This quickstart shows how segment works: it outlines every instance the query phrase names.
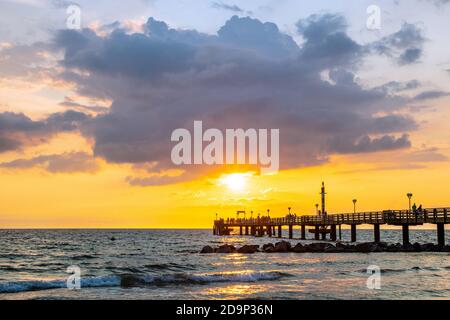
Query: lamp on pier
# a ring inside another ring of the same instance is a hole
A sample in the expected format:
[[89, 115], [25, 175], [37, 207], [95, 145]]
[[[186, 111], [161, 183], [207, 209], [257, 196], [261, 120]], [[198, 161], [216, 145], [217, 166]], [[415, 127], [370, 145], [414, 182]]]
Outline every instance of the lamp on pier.
[[407, 195], [409, 202], [409, 211], [411, 211], [411, 199], [413, 195], [412, 193], [407, 193]]
[[319, 212], [319, 208], [318, 210], [319, 205], [317, 202], [315, 205], [316, 209], [316, 213], [318, 216]]
[[353, 199], [352, 202], [353, 200], [354, 212], [356, 215], [356, 207], [357, 199]]

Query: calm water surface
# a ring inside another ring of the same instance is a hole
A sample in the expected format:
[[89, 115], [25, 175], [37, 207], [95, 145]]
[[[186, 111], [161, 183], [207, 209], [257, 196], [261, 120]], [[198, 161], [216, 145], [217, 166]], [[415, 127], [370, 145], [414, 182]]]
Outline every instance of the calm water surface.
[[[262, 244], [278, 240], [274, 239], [233, 236], [227, 237], [214, 237], [209, 230], [0, 230], [0, 299], [450, 299], [450, 255], [446, 253], [372, 253], [368, 254], [352, 253], [328, 254], [295, 253], [273, 254], [258, 253], [253, 255], [234, 254], [230, 255], [202, 255], [198, 253], [204, 245], [217, 246], [224, 243], [237, 245], [248, 244]], [[371, 290], [366, 287], [367, 269], [371, 264], [381, 267], [381, 290]], [[68, 290], [66, 286], [67, 267], [77, 265], [81, 271], [81, 290]], [[436, 231], [419, 231], [411, 230], [411, 242], [436, 242]], [[394, 243], [401, 241], [401, 230], [382, 230], [382, 240]], [[372, 241], [372, 232], [368, 230], [358, 230], [358, 241]], [[350, 238], [348, 230], [343, 230], [344, 241]], [[450, 243], [450, 233], [446, 231], [446, 242]], [[301, 241], [291, 240], [293, 245]]]

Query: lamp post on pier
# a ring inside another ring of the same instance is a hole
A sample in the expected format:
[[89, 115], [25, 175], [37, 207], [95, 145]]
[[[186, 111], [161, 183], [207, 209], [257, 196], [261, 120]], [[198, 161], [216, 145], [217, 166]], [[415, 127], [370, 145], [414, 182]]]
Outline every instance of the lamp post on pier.
[[317, 202], [315, 205], [316, 209], [316, 213], [318, 216], [319, 212], [319, 208], [318, 210], [319, 205]]
[[357, 199], [353, 199], [352, 201], [353, 201], [354, 210], [354, 214], [356, 214], [356, 207]]
[[412, 193], [407, 193], [407, 195], [409, 202], [409, 211], [411, 211], [411, 199], [413, 195]]

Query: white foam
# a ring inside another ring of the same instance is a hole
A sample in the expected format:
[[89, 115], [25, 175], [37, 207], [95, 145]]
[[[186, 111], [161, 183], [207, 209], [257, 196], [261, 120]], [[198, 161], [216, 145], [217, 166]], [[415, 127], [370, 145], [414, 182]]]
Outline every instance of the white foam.
[[[149, 285], [156, 284], [186, 284], [224, 282], [252, 282], [268, 280], [275, 280], [288, 275], [277, 271], [258, 272], [250, 271], [242, 272], [229, 272], [210, 274], [170, 274], [158, 276], [156, 275], [127, 275], [137, 280], [136, 281], [137, 284]], [[46, 281], [28, 281], [6, 282], [0, 283], [0, 293], [14, 293], [30, 291], [47, 290], [51, 289], [66, 288], [66, 280], [48, 280]], [[81, 288], [107, 287], [121, 287], [122, 277], [117, 275], [108, 275], [110, 276], [86, 277], [81, 279]]]

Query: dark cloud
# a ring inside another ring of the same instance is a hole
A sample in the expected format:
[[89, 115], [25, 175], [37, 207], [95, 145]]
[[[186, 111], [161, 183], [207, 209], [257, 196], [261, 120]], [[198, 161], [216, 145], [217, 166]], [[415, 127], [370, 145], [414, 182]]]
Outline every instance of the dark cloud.
[[83, 112], [104, 113], [106, 113], [109, 109], [110, 108], [94, 105], [87, 105], [81, 104], [75, 101], [69, 97], [65, 97], [64, 101], [59, 104], [61, 106], [73, 109], [76, 111]]
[[411, 90], [419, 88], [421, 84], [418, 80], [412, 80], [405, 82], [391, 81], [381, 86], [376, 88], [384, 92], [389, 94], [393, 94], [409, 90]]
[[301, 51], [300, 56], [302, 60], [317, 64], [318, 68], [335, 68], [344, 65], [348, 66], [354, 63], [357, 59], [361, 58], [362, 51], [362, 47], [349, 37], [346, 32], [347, 26], [345, 19], [342, 16], [334, 14], [327, 14], [323, 15], [312, 15], [306, 19], [300, 20], [297, 24], [298, 31], [306, 40]]
[[40, 167], [52, 173], [63, 173], [86, 172], [92, 173], [98, 171], [99, 165], [95, 159], [89, 154], [82, 152], [73, 152], [71, 153], [43, 155], [27, 159], [19, 159], [9, 162], [0, 163], [0, 168], [19, 169], [25, 169], [37, 167]]
[[433, 91], [426, 91], [419, 94], [414, 97], [413, 99], [418, 101], [434, 99], [450, 95], [450, 93], [442, 91], [435, 90]]
[[[99, 37], [89, 30], [80, 32], [62, 31], [55, 43], [65, 51], [64, 65], [68, 76], [71, 68], [87, 72], [88, 76], [75, 75], [72, 79], [84, 94], [95, 88], [92, 94], [106, 96], [113, 101], [110, 111], [85, 122], [83, 132], [94, 137], [94, 152], [108, 161], [122, 163], [158, 162], [157, 171], [173, 168], [169, 156], [172, 145], [169, 140], [171, 131], [179, 127], [191, 128], [193, 120], [203, 120], [206, 127], [227, 128], [281, 128], [281, 164], [283, 168], [319, 164], [326, 160], [329, 153], [370, 152], [406, 147], [410, 144], [406, 135], [395, 139], [389, 134], [416, 129], [415, 121], [402, 115], [374, 116], [379, 111], [395, 110], [404, 104], [403, 99], [375, 89], [364, 89], [355, 82], [352, 64], [359, 61], [364, 55], [362, 48], [346, 34], [346, 21], [339, 15], [316, 15], [297, 23], [298, 29], [305, 40], [302, 47], [298, 46], [291, 37], [280, 32], [275, 24], [261, 22], [255, 19], [233, 17], [221, 28], [216, 36], [205, 35], [192, 30], [172, 30], [164, 22], [148, 19], [144, 34], [127, 34], [117, 30], [106, 37]], [[332, 84], [321, 79], [320, 73], [328, 70]], [[166, 181], [168, 177], [154, 176], [154, 183]], [[336, 139], [342, 140], [340, 147], [333, 146]], [[382, 138], [367, 138], [373, 135], [383, 134]], [[129, 182], [142, 183], [130, 177]]]
[[[131, 184], [146, 185], [177, 182], [193, 178], [209, 169], [188, 166], [184, 175], [171, 176], [163, 173], [174, 168], [169, 154], [173, 145], [170, 141], [171, 131], [180, 127], [192, 130], [193, 120], [202, 120], [205, 128], [280, 128], [280, 160], [282, 169], [321, 164], [332, 154], [374, 152], [410, 147], [410, 141], [405, 133], [418, 128], [413, 118], [396, 113], [409, 100], [395, 94], [401, 91], [419, 87], [418, 82], [392, 83], [373, 89], [361, 87], [355, 79], [358, 67], [368, 51], [349, 37], [345, 19], [338, 15], [325, 14], [312, 16], [297, 23], [298, 31], [305, 41], [300, 46], [288, 35], [281, 32], [275, 24], [248, 18], [233, 17], [213, 36], [190, 30], [175, 30], [163, 22], [150, 18], [144, 26], [144, 32], [130, 34], [119, 28], [102, 37], [87, 28], [81, 31], [67, 30], [60, 31], [53, 43], [54, 50], [62, 50], [64, 54], [61, 64], [65, 70], [59, 76], [75, 85], [79, 94], [92, 98], [103, 98], [114, 101], [108, 111], [93, 117], [77, 112], [52, 115], [44, 121], [31, 121], [30, 125], [42, 126], [41, 130], [46, 133], [61, 130], [79, 130], [94, 141], [94, 155], [116, 163], [154, 163], [146, 177], [128, 177]], [[415, 26], [405, 25], [400, 32], [384, 39], [378, 45], [378, 49], [394, 56], [387, 48], [394, 48], [402, 53], [420, 46], [423, 37], [417, 36]], [[73, 101], [64, 101], [65, 106], [82, 107]]]
[[379, 54], [385, 55], [396, 60], [399, 65], [405, 65], [418, 62], [423, 53], [423, 45], [426, 39], [424, 37], [422, 29], [416, 24], [404, 23], [400, 30], [375, 42], [368, 45], [369, 49]]
[[20, 148], [21, 144], [19, 141], [6, 137], [0, 136], [0, 153], [4, 152], [18, 150], [16, 149]]
[[214, 2], [212, 5], [213, 8], [226, 10], [231, 11], [237, 13], [242, 13], [245, 11], [236, 5], [232, 5], [226, 4], [222, 2]]
[[399, 59], [399, 63], [402, 64], [410, 64], [415, 62], [418, 61], [422, 54], [422, 49], [416, 48], [408, 48], [410, 49], [406, 49], [400, 56]]
[[0, 114], [0, 132], [22, 131], [23, 132], [35, 131], [43, 127], [44, 124], [40, 122], [31, 120], [31, 119], [22, 113], [5, 112]]
[[348, 153], [362, 153], [392, 150], [400, 149], [405, 148], [409, 148], [411, 144], [407, 135], [403, 135], [399, 138], [389, 135], [385, 135], [379, 138], [370, 138], [369, 136], [365, 136], [358, 140], [352, 143], [352, 142], [346, 139], [337, 138], [332, 140], [331, 149], [339, 153], [345, 154]]
[[258, 20], [247, 17], [241, 18], [234, 16], [218, 31], [218, 42], [224, 44], [230, 45], [241, 50], [245, 49], [252, 50], [252, 53], [275, 59], [282, 59], [298, 53], [298, 47], [296, 43], [291, 37], [280, 32], [276, 24], [268, 22], [263, 23]]
[[6, 112], [0, 113], [0, 152], [17, 150], [25, 146], [44, 142], [56, 134], [63, 132], [76, 131], [80, 129], [80, 124], [85, 122], [90, 117], [83, 113], [70, 110], [62, 113], [55, 113], [42, 120], [33, 120], [21, 113]]

